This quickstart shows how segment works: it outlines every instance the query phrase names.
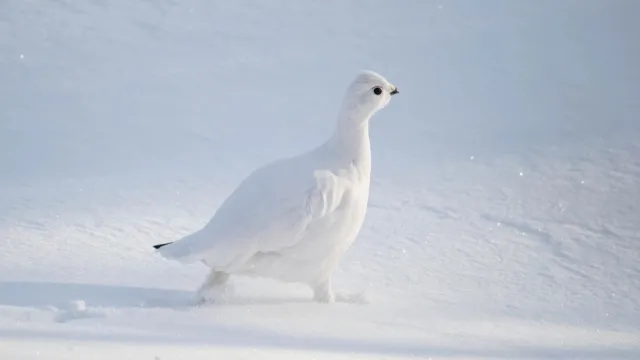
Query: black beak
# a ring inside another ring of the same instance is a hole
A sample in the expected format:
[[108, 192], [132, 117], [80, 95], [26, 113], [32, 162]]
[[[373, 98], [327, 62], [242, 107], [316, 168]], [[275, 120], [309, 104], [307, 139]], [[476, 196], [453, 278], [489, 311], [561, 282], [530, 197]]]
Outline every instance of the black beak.
[[394, 95], [399, 93], [398, 89], [396, 88], [394, 88], [390, 93], [390, 95]]

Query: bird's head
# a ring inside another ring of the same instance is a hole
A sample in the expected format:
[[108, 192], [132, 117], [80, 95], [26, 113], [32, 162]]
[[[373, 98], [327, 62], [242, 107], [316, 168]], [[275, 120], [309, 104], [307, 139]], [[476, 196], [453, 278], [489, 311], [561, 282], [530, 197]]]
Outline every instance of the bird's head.
[[397, 87], [392, 84], [379, 74], [369, 70], [364, 70], [357, 75], [348, 88], [343, 105], [343, 115], [347, 115], [358, 119], [367, 120], [379, 110], [385, 107], [389, 102], [392, 96], [399, 93]]

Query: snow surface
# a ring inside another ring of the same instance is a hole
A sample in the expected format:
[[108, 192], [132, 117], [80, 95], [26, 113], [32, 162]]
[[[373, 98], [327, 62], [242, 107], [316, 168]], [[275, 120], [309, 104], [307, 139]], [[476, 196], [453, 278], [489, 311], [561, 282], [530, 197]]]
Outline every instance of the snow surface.
[[[495, 1], [191, 1], [4, 1], [0, 6], [0, 358], [5, 359], [269, 359], [386, 359], [415, 357], [429, 359], [640, 359], [640, 121], [640, 41], [640, 3], [633, 0]], [[336, 288], [366, 293], [369, 304], [314, 304], [306, 287], [254, 279], [235, 279], [236, 301], [226, 305], [192, 308], [186, 303], [206, 274], [204, 266], [184, 266], [160, 258], [150, 245], [175, 239], [201, 227], [244, 175], [267, 161], [305, 151], [330, 135], [343, 91], [356, 71], [370, 67], [394, 82], [403, 93], [371, 122], [373, 161], [371, 203], [363, 229], [334, 278]]]

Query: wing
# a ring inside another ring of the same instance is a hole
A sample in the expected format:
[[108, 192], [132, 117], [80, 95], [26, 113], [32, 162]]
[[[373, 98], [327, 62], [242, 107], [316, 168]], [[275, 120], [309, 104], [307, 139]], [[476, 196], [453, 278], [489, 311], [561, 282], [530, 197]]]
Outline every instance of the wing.
[[313, 222], [323, 218], [335, 210], [339, 205], [345, 189], [345, 180], [329, 171], [294, 166], [290, 163], [283, 162], [274, 164], [256, 171], [241, 183], [239, 187], [226, 199], [209, 223], [201, 230], [173, 244], [162, 248], [163, 255], [185, 262], [203, 260], [212, 267], [229, 268], [237, 264], [242, 264], [258, 252], [269, 252], [281, 250], [296, 245]]

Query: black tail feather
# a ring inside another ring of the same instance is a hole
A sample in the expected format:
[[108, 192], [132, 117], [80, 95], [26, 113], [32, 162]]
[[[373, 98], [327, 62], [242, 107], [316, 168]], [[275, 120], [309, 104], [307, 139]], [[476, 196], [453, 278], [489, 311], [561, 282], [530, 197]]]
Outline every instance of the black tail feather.
[[169, 242], [167, 243], [159, 244], [152, 246], [156, 249], [159, 249], [164, 246], [167, 245], [171, 244], [174, 242]]

